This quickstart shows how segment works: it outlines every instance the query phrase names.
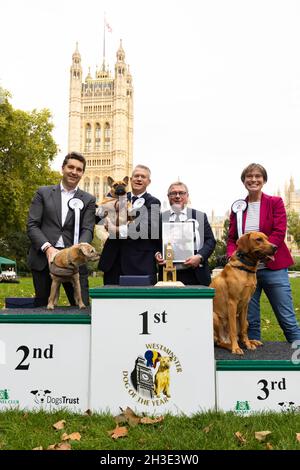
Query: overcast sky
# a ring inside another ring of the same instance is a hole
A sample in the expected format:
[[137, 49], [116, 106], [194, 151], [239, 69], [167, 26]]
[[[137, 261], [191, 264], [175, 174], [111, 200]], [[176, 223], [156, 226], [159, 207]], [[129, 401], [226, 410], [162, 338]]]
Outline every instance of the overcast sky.
[[77, 40], [82, 59], [83, 77], [87, 75], [89, 65], [94, 78], [96, 65], [102, 64], [103, 11], [114, 32], [107, 35], [107, 57], [111, 70], [114, 71], [115, 55], [121, 37], [133, 78], [134, 90], [134, 163], [142, 163], [152, 167], [151, 193], [163, 200], [168, 184], [180, 177], [189, 187], [193, 206], [210, 214], [213, 208], [219, 216], [229, 209], [233, 201], [246, 195], [239, 174], [247, 164], [255, 161], [265, 166], [269, 174], [269, 181], [265, 187], [267, 193], [274, 194], [294, 175], [296, 188], [300, 188], [300, 1], [252, 0], [139, 0], [80, 1], [76, 0], [1, 0], [0, 55], [0, 85], [12, 93], [14, 106], [26, 110], [50, 108], [55, 126], [54, 137], [61, 150], [54, 167], [59, 168], [67, 149], [69, 84], [69, 71], [72, 55]]

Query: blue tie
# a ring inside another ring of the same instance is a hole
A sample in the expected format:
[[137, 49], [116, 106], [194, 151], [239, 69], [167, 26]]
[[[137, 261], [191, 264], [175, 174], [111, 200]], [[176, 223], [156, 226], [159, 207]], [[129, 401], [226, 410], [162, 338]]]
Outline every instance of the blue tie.
[[132, 196], [131, 201], [133, 203], [139, 198], [136, 196]]

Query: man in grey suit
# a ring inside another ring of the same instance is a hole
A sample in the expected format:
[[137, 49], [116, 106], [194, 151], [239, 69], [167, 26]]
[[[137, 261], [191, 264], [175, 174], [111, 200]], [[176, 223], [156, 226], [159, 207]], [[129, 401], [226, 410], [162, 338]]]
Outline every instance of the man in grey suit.
[[[177, 181], [170, 185], [168, 192], [168, 196], [171, 209], [162, 213], [162, 223], [168, 223], [179, 222], [186, 223], [190, 222], [193, 223], [194, 241], [194, 253], [181, 263], [175, 263], [177, 271], [177, 280], [182, 282], [186, 285], [201, 285], [208, 286], [211, 281], [208, 259], [215, 247], [216, 242], [211, 228], [205, 213], [192, 208], [188, 207], [189, 193], [187, 186], [183, 182]], [[156, 260], [160, 266], [164, 266], [165, 262], [162, 256], [161, 252], [157, 252], [155, 256]], [[160, 279], [162, 279], [162, 272], [160, 272]]]
[[[58, 250], [73, 245], [74, 235], [75, 213], [69, 208], [68, 203], [73, 197], [82, 200], [83, 207], [80, 211], [79, 242], [91, 242], [93, 238], [93, 233], [95, 221], [95, 197], [90, 194], [79, 189], [78, 185], [85, 171], [86, 161], [82, 154], [75, 152], [71, 152], [65, 157], [62, 167], [62, 181], [57, 185], [39, 187], [30, 205], [27, 227], [27, 233], [31, 241], [31, 245], [28, 257], [28, 263], [32, 271], [33, 280], [35, 291], [35, 307], [47, 305], [51, 287], [51, 278], [49, 272], [49, 264]], [[85, 305], [89, 305], [88, 280], [88, 268], [84, 265], [79, 268], [82, 298]], [[68, 298], [71, 305], [75, 305], [72, 285], [68, 283], [63, 283]]]

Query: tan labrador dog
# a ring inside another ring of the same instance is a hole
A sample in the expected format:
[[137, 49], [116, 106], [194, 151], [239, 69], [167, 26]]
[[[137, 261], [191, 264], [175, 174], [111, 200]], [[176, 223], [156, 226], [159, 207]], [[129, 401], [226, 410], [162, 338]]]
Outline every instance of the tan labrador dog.
[[254, 350], [258, 346], [263, 345], [260, 341], [248, 339], [248, 326], [247, 315], [249, 302], [256, 288], [256, 273], [259, 262], [274, 258], [274, 254], [276, 251], [276, 246], [270, 243], [267, 236], [264, 233], [252, 231], [240, 237], [237, 242], [237, 249], [229, 261], [220, 274], [213, 279], [210, 286], [216, 290], [213, 305], [214, 339], [217, 346], [228, 349], [234, 354], [243, 355], [243, 350], [239, 347], [238, 339], [245, 345], [247, 349]]
[[52, 280], [50, 295], [48, 301], [47, 309], [52, 310], [57, 304], [59, 297], [59, 292], [61, 283], [66, 282], [71, 282], [74, 289], [74, 296], [76, 304], [80, 309], [85, 308], [85, 306], [82, 300], [79, 276], [79, 266], [84, 264], [89, 261], [95, 261], [99, 259], [99, 255], [96, 251], [94, 247], [87, 243], [80, 243], [64, 249], [58, 252], [54, 257], [49, 267]]

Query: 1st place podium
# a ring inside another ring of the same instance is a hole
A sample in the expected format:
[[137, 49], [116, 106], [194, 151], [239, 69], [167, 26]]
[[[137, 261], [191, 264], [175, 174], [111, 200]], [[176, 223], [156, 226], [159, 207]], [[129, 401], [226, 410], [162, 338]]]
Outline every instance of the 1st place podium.
[[91, 366], [90, 408], [97, 412], [109, 411], [114, 414], [119, 412], [119, 408], [128, 406], [137, 411], [149, 414], [191, 414], [215, 408], [215, 369], [214, 358], [212, 301], [215, 290], [205, 287], [174, 287], [170, 288], [160, 287], [113, 287], [90, 289], [92, 300]]

